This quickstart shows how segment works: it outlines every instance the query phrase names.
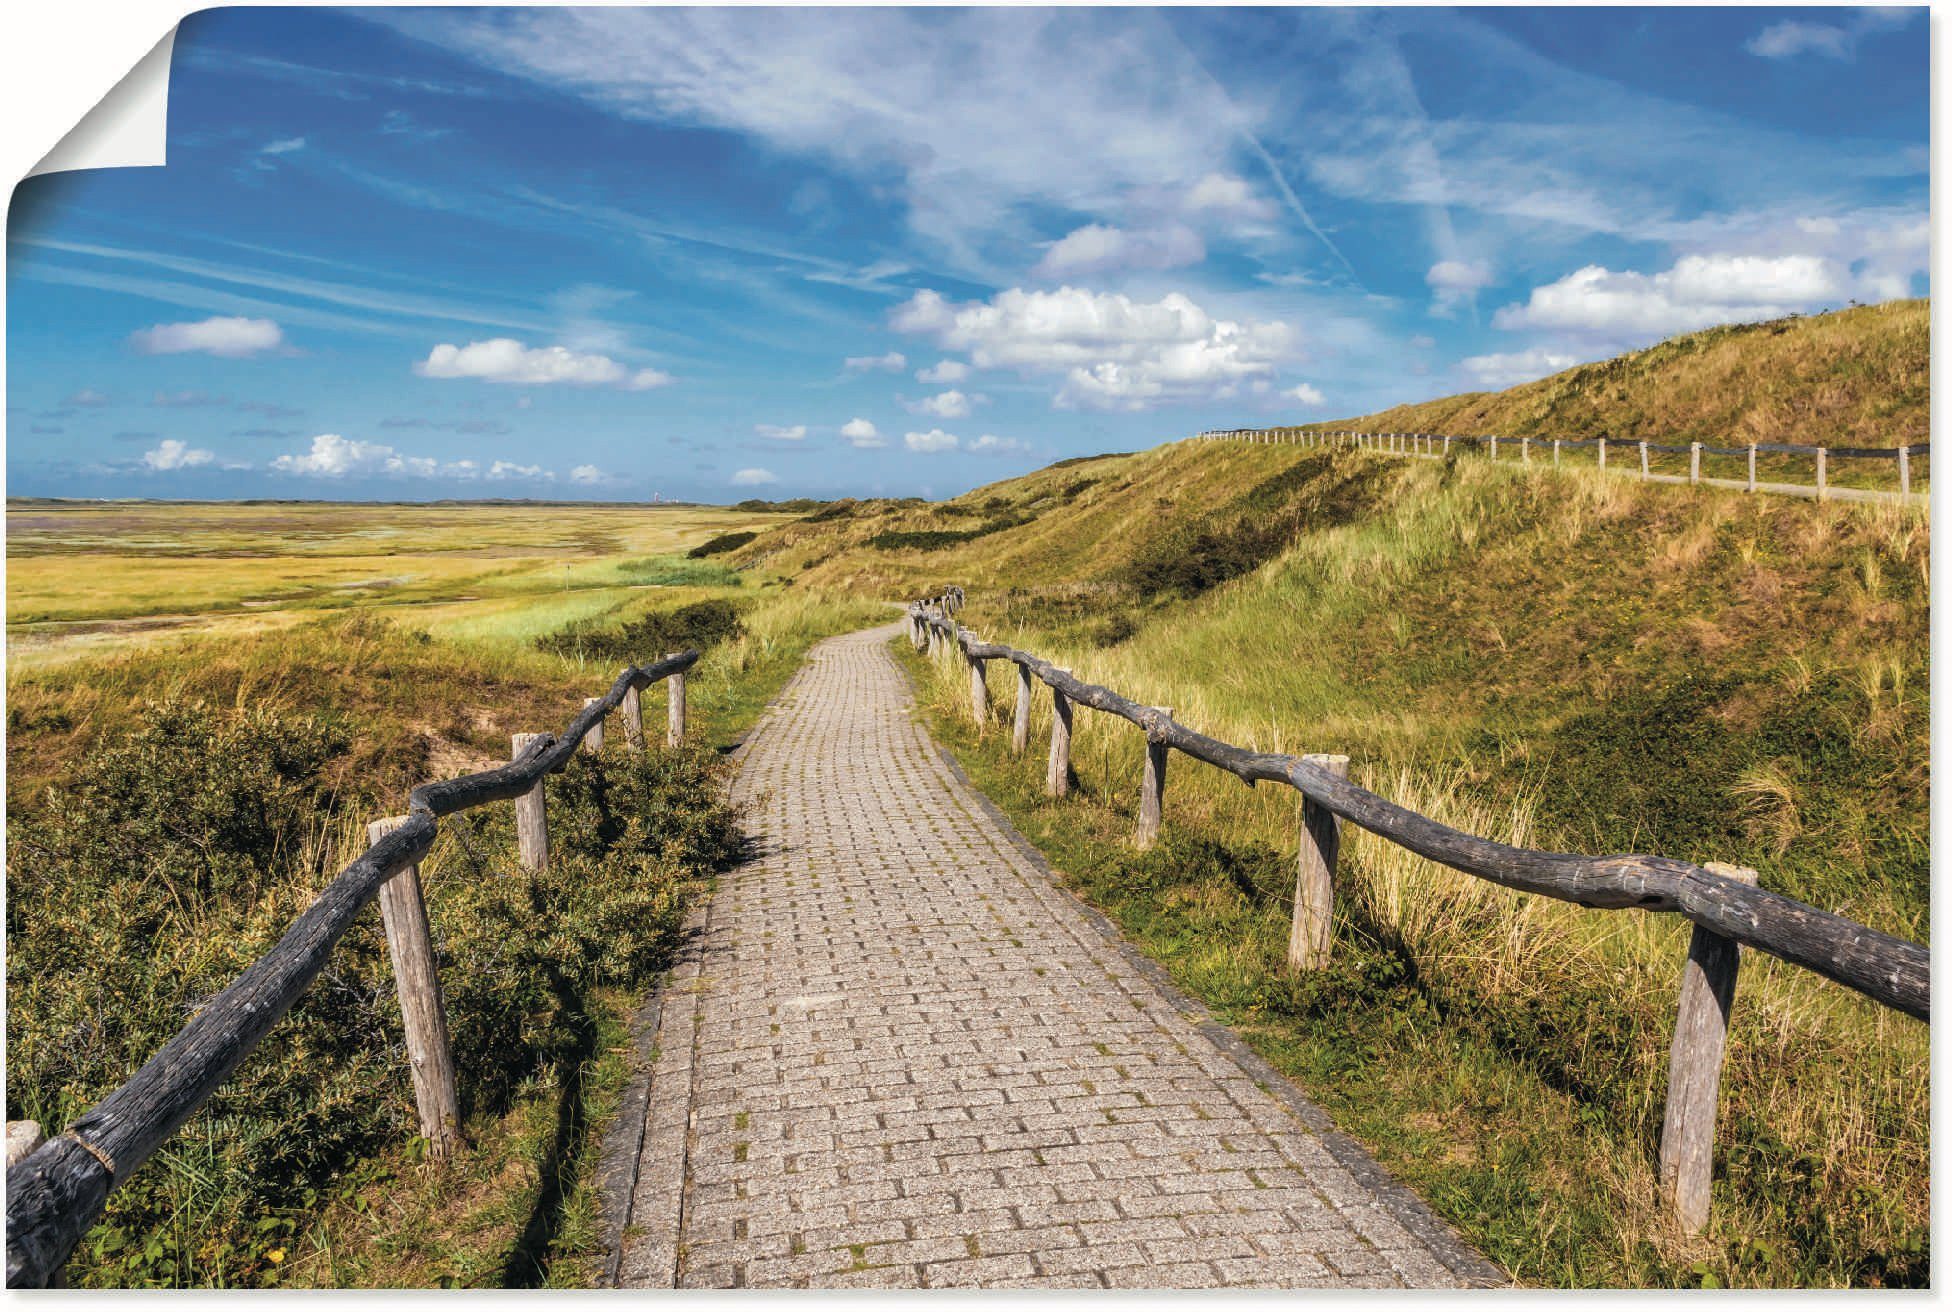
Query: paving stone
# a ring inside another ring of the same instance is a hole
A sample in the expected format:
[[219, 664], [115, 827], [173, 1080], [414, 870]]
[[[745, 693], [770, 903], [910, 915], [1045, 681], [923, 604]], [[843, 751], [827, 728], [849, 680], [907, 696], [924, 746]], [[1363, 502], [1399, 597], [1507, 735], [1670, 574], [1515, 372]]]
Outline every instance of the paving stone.
[[692, 913], [687, 940], [667, 980], [619, 1283], [650, 1287], [1172, 1287], [1459, 1286], [1466, 1249], [1433, 1250], [1278, 1098], [1200, 1029], [1198, 1011], [1160, 989], [1017, 844], [949, 768], [912, 715], [912, 692], [886, 646], [897, 626], [821, 642], [740, 752], [733, 789], [760, 852]]

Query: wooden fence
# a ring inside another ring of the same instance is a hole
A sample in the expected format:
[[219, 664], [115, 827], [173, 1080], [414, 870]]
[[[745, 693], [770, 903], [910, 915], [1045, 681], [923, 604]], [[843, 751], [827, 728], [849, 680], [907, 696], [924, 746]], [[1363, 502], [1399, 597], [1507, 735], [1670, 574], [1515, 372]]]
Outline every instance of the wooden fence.
[[434, 1156], [448, 1156], [459, 1141], [455, 1070], [416, 863], [432, 848], [438, 817], [501, 801], [515, 800], [520, 860], [531, 869], [543, 867], [548, 857], [543, 777], [564, 768], [577, 749], [601, 750], [606, 715], [621, 708], [627, 742], [632, 751], [644, 748], [640, 692], [669, 679], [667, 742], [674, 747], [685, 737], [685, 678], [700, 654], [692, 650], [623, 670], [604, 697], [589, 698], [563, 735], [516, 734], [509, 765], [415, 788], [408, 797], [408, 814], [375, 821], [369, 826], [370, 848], [328, 884], [272, 948], [215, 997], [127, 1082], [7, 1171], [7, 1287], [46, 1286], [117, 1188], [208, 1099], [308, 987], [366, 903], [379, 897], [400, 1002], [420, 1128]]
[[1136, 835], [1141, 847], [1154, 843], [1161, 827], [1168, 756], [1172, 749], [1234, 774], [1251, 786], [1262, 779], [1292, 786], [1304, 797], [1286, 967], [1291, 973], [1322, 967], [1330, 951], [1332, 892], [1339, 850], [1338, 816], [1435, 863], [1515, 889], [1595, 908], [1672, 912], [1694, 924], [1682, 976], [1660, 1151], [1661, 1185], [1683, 1228], [1697, 1234], [1707, 1222], [1719, 1080], [1739, 958], [1738, 945], [1748, 945], [1829, 978], [1923, 1022], [1930, 1015], [1930, 954], [1926, 948], [1758, 887], [1754, 870], [1644, 855], [1584, 856], [1519, 848], [1452, 829], [1349, 781], [1347, 756], [1256, 753], [1206, 736], [1173, 721], [1170, 708], [1141, 705], [1021, 650], [981, 640], [952, 617], [962, 603], [959, 595], [912, 603], [907, 611], [914, 646], [944, 660], [958, 652], [968, 668], [971, 714], [981, 728], [990, 714], [986, 662], [1000, 659], [1016, 666], [1017, 680], [1011, 750], [1026, 752], [1034, 679], [1051, 688], [1053, 714], [1044, 792], [1059, 799], [1069, 793], [1073, 706], [1082, 705], [1125, 719], [1146, 733]]
[[[1889, 448], [1827, 447], [1764, 442], [1724, 448], [1697, 442], [1678, 444], [1599, 438], [1585, 440], [1334, 430], [1292, 427], [1279, 428], [1211, 430], [1197, 435], [1197, 441], [1237, 440], [1253, 443], [1355, 448], [1413, 458], [1441, 459], [1455, 449], [1483, 451], [1493, 461], [1499, 460], [1501, 443], [1509, 460], [1514, 452], [1521, 463], [1545, 462], [1548, 449], [1552, 466], [1559, 466], [1564, 451], [1594, 450], [1599, 470], [1619, 469], [1618, 460], [1609, 466], [1609, 453], [1636, 456], [1641, 480], [1703, 484], [1746, 491], [1870, 501], [1925, 502], [1928, 496], [1912, 491], [1912, 459], [1929, 459], [1929, 442]], [[1896, 491], [1839, 486], [1832, 484], [1828, 470], [1832, 459], [1895, 462], [1899, 487]], [[1813, 484], [1758, 482], [1758, 453], [1806, 458], [1813, 462]], [[1702, 476], [1702, 456], [1746, 457], [1746, 480]], [[1650, 468], [1650, 453], [1685, 454], [1689, 459], [1687, 476], [1654, 473]]]

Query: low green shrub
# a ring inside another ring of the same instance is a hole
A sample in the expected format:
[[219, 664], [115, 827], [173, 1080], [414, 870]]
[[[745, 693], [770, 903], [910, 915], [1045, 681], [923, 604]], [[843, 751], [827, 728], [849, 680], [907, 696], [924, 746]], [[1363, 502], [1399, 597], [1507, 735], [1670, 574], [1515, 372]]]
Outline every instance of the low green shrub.
[[687, 554], [689, 558], [699, 559], [732, 551], [749, 543], [757, 538], [757, 532], [749, 531], [741, 531], [717, 535], [691, 549]]
[[702, 651], [718, 643], [735, 640], [744, 630], [738, 606], [725, 599], [709, 599], [665, 610], [654, 611], [614, 627], [607, 627], [598, 619], [578, 620], [534, 640], [541, 651], [587, 660], [646, 664], [669, 652], [694, 648]]

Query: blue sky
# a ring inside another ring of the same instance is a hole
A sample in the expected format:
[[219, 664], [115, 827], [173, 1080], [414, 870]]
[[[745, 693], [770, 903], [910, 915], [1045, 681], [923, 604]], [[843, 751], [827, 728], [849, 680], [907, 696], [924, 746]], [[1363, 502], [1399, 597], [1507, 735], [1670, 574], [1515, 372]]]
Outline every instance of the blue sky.
[[8, 235], [8, 489], [13, 495], [688, 498], [952, 493], [1071, 455], [1143, 447], [1215, 426], [1323, 420], [1456, 391], [1499, 387], [1706, 325], [1928, 293], [1928, 24], [1923, 9], [217, 10], [186, 19], [175, 45], [167, 165], [32, 178], [15, 193]]

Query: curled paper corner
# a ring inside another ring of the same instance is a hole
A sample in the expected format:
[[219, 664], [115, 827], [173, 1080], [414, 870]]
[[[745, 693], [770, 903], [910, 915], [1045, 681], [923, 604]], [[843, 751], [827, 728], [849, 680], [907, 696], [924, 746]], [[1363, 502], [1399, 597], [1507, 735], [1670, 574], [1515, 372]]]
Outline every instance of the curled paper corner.
[[177, 30], [175, 26], [30, 170], [28, 177], [70, 170], [121, 167], [159, 167], [166, 164], [167, 108], [171, 58]]

